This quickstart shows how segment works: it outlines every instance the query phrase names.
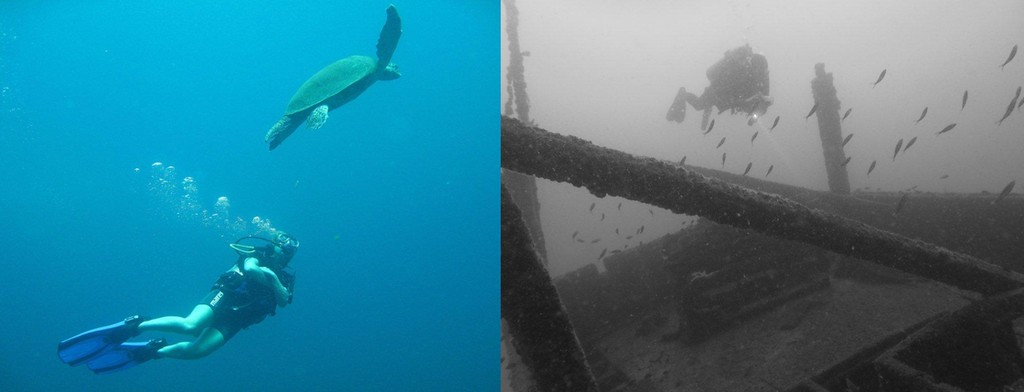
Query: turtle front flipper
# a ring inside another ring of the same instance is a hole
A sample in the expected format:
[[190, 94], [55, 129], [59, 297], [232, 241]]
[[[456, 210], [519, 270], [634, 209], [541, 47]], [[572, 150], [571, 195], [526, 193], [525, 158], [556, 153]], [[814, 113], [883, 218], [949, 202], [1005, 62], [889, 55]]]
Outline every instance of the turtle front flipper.
[[397, 47], [399, 39], [402, 33], [400, 17], [394, 5], [390, 5], [386, 10], [387, 15], [387, 19], [381, 31], [377, 45], [378, 70], [381, 70], [389, 64], [392, 56]]
[[285, 115], [268, 131], [265, 137], [265, 142], [269, 144], [269, 149], [273, 150], [279, 145], [298, 128], [302, 121], [297, 121], [291, 116]]
[[310, 113], [306, 120], [306, 124], [309, 129], [314, 130], [321, 128], [328, 118], [329, 109], [328, 105], [320, 105]]

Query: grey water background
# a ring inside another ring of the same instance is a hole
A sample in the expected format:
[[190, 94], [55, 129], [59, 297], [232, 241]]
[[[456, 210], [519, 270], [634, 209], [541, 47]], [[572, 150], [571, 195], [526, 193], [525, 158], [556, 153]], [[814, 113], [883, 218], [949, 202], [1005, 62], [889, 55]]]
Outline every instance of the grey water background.
[[[454, 1], [397, 3], [405, 30], [393, 60], [404, 72], [401, 79], [378, 82], [358, 99], [335, 111], [321, 130], [300, 129], [275, 151], [268, 152], [263, 137], [300, 84], [323, 66], [351, 54], [373, 55], [388, 2], [272, 1], [236, 2], [3, 1], [0, 6], [0, 217], [4, 259], [0, 290], [6, 317], [0, 325], [0, 391], [211, 391], [215, 390], [320, 391], [478, 391], [492, 389], [498, 379], [498, 319], [497, 124], [498, 4]], [[54, 351], [59, 339], [139, 313], [150, 317], [187, 314], [237, 256], [226, 246], [236, 235], [258, 231], [253, 216], [295, 235], [303, 245], [292, 264], [297, 274], [294, 304], [234, 337], [224, 348], [198, 361], [155, 360], [121, 373], [102, 376], [61, 364]], [[230, 205], [215, 203], [223, 195]]]
[[[998, 193], [1012, 180], [1019, 182], [1013, 193], [1020, 194], [1024, 170], [1024, 115], [1016, 111], [999, 126], [995, 125], [1020, 85], [1024, 85], [1024, 52], [1000, 70], [1014, 45], [1024, 44], [1024, 2], [1010, 0], [819, 1], [807, 0], [721, 1], [518, 0], [520, 48], [529, 52], [525, 65], [532, 117], [540, 127], [634, 154], [678, 162], [686, 155], [686, 163], [740, 174], [752, 162], [750, 175], [763, 179], [770, 164], [775, 166], [768, 180], [819, 190], [828, 189], [816, 118], [804, 119], [814, 103], [810, 89], [815, 63], [822, 62], [833, 76], [843, 110], [854, 109], [842, 125], [844, 135], [854, 134], [844, 151], [852, 158], [848, 168], [852, 189], [895, 192], [910, 189], [942, 193]], [[542, 180], [539, 186], [542, 219], [552, 275], [559, 275], [597, 261], [602, 250], [648, 242], [691, 222], [692, 218], [615, 197], [599, 199], [582, 189]], [[714, 114], [715, 128], [705, 137], [700, 130], [701, 115], [691, 107], [683, 124], [667, 121], [664, 116], [681, 85], [699, 95], [708, 84], [705, 71], [728, 50], [748, 43], [768, 59], [773, 107], [751, 128], [743, 115]], [[913, 147], [892, 160], [895, 143], [919, 137]], [[507, 40], [502, 34], [503, 64], [507, 64]], [[935, 135], [949, 123], [959, 124], [951, 132]], [[963, 90], [969, 90], [968, 104], [960, 111]], [[872, 89], [881, 70], [888, 70], [884, 80]], [[918, 124], [913, 124], [926, 106], [929, 114]], [[571, 236], [576, 230], [587, 243], [577, 243]], [[776, 116], [781, 117], [777, 129], [767, 132]], [[644, 233], [623, 239], [645, 225]], [[870, 162], [877, 161], [876, 169], [868, 176]], [[722, 148], [715, 148], [722, 137], [728, 138]], [[722, 151], [728, 154], [724, 168], [721, 162]], [[761, 131], [752, 144], [753, 132]]]

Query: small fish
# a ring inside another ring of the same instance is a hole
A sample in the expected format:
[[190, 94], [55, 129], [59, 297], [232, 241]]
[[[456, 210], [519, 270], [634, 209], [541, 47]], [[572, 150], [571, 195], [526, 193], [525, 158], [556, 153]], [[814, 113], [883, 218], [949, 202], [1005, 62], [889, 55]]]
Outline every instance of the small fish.
[[607, 251], [607, 248], [604, 248], [598, 258], [599, 260], [602, 259], [605, 255]]
[[[617, 208], [620, 212], [621, 210], [622, 202], [620, 202], [619, 204], [618, 202], [618, 206]], [[684, 155], [683, 162], [685, 162], [685, 157]]]
[[1015, 96], [1011, 101], [1005, 112], [1003, 117], [999, 120], [997, 124], [1000, 125], [1007, 118], [1011, 115], [1013, 110], [1017, 105], [1017, 100], [1019, 97], [1020, 88], [1018, 88], [1018, 92]]
[[715, 119], [712, 119], [707, 129], [704, 133], [705, 134], [710, 133], [714, 127], [715, 123]]
[[878, 78], [874, 84], [873, 83], [873, 88], [884, 79], [885, 75], [886, 75], [887, 69], [883, 69], [880, 74]]
[[900, 151], [904, 140], [901, 138], [896, 145], [892, 160], [895, 161], [895, 159], [897, 155]]
[[616, 254], [621, 252], [621, 250], [615, 249], [617, 250], [613, 250], [609, 253], [612, 255]]
[[853, 135], [852, 133], [845, 137], [842, 143], [842, 147], [846, 147], [844, 146], [852, 139]]
[[897, 204], [893, 213], [891, 214], [895, 217], [903, 208], [908, 198], [909, 193], [903, 193]]
[[572, 236], [573, 239], [577, 239], [576, 238], [579, 233], [579, 231], [575, 231]]
[[947, 174], [945, 174], [941, 176], [940, 179], [945, 179], [949, 178], [949, 175]]
[[654, 214], [652, 209], [649, 209], [649, 212], [651, 216], [654, 216]]
[[726, 141], [726, 137], [723, 137], [720, 141], [716, 147], [716, 149], [721, 147], [725, 142]]
[[851, 113], [852, 112], [852, 108], [849, 108], [845, 113], [841, 119], [841, 121], [845, 120]]
[[619, 235], [619, 230], [617, 227], [615, 230], [616, 235]]
[[953, 123], [948, 125], [936, 134], [937, 135], [939, 135], [947, 132], [951, 130], [958, 124], [955, 123]]
[[[680, 164], [681, 166], [686, 164], [685, 163], [687, 157], [685, 155], [681, 160], [679, 164]], [[619, 209], [621, 210], [621, 202], [620, 205]]]
[[928, 111], [928, 107], [925, 107], [922, 112], [919, 118], [915, 121], [915, 125], [921, 121], [926, 115]]
[[962, 104], [961, 111], [964, 109], [966, 104], [968, 100], [968, 90], [965, 90], [962, 97]]
[[852, 155], [851, 157], [847, 157], [843, 163], [842, 162], [841, 167], [845, 167], [849, 163], [852, 158]]
[[869, 169], [868, 170], [867, 175], [869, 176], [872, 171], [873, 171], [876, 166], [876, 161], [873, 161], [870, 165]]
[[633, 235], [630, 235], [626, 236], [626, 239], [629, 240], [633, 238]]
[[818, 103], [816, 102], [815, 102], [808, 114], [805, 116], [805, 120], [815, 113], [818, 107]]
[[592, 244], [600, 242], [601, 239], [597, 238], [599, 239], [595, 239], [589, 242]]
[[589, 211], [592, 212], [595, 207], [596, 203], [595, 201], [594, 204], [593, 202], [589, 208]]
[[759, 134], [759, 132], [755, 132], [752, 137], [751, 139], [751, 143], [752, 145], [755, 139], [756, 139]]
[[1010, 194], [1013, 189], [1015, 185], [1015, 181], [1011, 181], [1011, 182], [1007, 184], [1001, 192], [997, 199], [992, 202], [991, 204], [993, 205], [998, 203]]
[[777, 116], [774, 121], [772, 126], [771, 127], [769, 131], [771, 131], [775, 129], [775, 128], [778, 124], [780, 120], [780, 116]]
[[908, 149], [916, 142], [917, 138], [918, 137], [914, 137], [904, 146], [903, 150], [904, 154], [907, 149]]
[[639, 233], [643, 233], [645, 229], [645, 226], [643, 225], [641, 225], [639, 232]]
[[722, 165], [724, 169], [724, 165], [726, 160], [726, 154], [727, 153], [723, 152], [722, 157]]
[[640, 234], [642, 230], [640, 230], [642, 229], [638, 227], [636, 231], [635, 230], [635, 235], [636, 235]]
[[605, 218], [605, 213], [602, 213], [600, 221], [603, 221]]
[[774, 167], [774, 165], [770, 165], [770, 166], [765, 175], [765, 177], [768, 177], [772, 171]]
[[1017, 52], [1017, 45], [1014, 45], [1008, 57], [1004, 63], [1000, 66], [1001, 70], [1014, 58]]
[[578, 238], [575, 240], [580, 243], [584, 243], [586, 241], [582, 240], [584, 239]]

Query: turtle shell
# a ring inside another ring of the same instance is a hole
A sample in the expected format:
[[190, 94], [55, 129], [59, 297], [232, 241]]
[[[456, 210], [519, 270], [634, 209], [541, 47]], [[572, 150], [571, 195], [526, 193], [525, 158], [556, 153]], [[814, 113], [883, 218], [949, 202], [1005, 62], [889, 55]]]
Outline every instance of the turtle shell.
[[374, 74], [378, 62], [371, 57], [356, 55], [336, 61], [319, 71], [302, 84], [288, 104], [284, 114], [291, 115], [318, 105], [323, 101], [344, 91], [355, 83]]

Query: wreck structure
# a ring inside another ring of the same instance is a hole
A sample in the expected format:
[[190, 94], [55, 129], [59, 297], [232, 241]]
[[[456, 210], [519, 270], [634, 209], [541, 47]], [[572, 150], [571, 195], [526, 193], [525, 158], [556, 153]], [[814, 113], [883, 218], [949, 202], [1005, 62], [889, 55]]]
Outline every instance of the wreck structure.
[[[516, 370], [511, 386], [515, 391], [561, 391], [784, 390], [798, 392], [847, 391], [1024, 391], [1024, 277], [1015, 271], [1024, 271], [1024, 198], [1009, 197], [1000, 201], [992, 194], [954, 195], [947, 194], [858, 192], [851, 195], [838, 100], [832, 74], [818, 63], [811, 83], [830, 192], [819, 192], [699, 167], [685, 166], [631, 155], [539, 129], [531, 119], [525, 80], [524, 55], [518, 39], [518, 11], [514, 0], [504, 0], [508, 41], [507, 100], [501, 125], [502, 182], [501, 207], [502, 258], [501, 263], [502, 367]], [[594, 263], [552, 281], [544, 266], [545, 250], [534, 176], [582, 187], [598, 197], [617, 196], [700, 218], [700, 222], [631, 249], [619, 249], [603, 259], [604, 273]], [[686, 384], [680, 379], [701, 369], [719, 374], [718, 380], [700, 375]], [[903, 298], [915, 295], [929, 299], [918, 303]], [[700, 354], [709, 352], [732, 354], [713, 357]]]
[[[902, 212], [895, 209], [903, 193], [863, 193], [850, 196], [846, 175], [829, 175], [831, 192], [814, 191], [709, 169], [680, 165], [600, 147], [578, 138], [551, 133], [511, 118], [502, 118], [502, 168], [584, 188], [598, 197], [618, 196], [701, 218], [701, 223], [604, 259], [605, 273], [591, 265], [553, 281], [539, 269], [522, 222], [503, 190], [502, 215], [502, 316], [508, 322], [524, 364], [533, 370], [539, 391], [603, 390], [636, 391], [673, 390], [656, 382], [672, 372], [687, 372], [685, 365], [637, 378], [603, 370], [609, 350], [594, 344], [630, 324], [639, 338], [667, 330], [675, 332], [649, 338], [668, 344], [698, 344], [774, 309], [788, 309], [777, 324], [780, 331], [798, 327], [808, 311], [824, 301], [793, 301], [829, 287], [832, 276], [870, 275], [870, 279], [898, 282], [938, 282], [952, 287], [957, 301], [921, 320], [886, 333], [870, 336], [845, 357], [821, 365], [812, 375], [772, 382], [762, 377], [766, 390], [819, 391], [997, 391], [1024, 384], [1024, 361], [1017, 339], [1024, 327], [1013, 322], [1024, 314], [1024, 276], [1016, 272], [1024, 268], [1024, 199], [1011, 196], [994, 205], [995, 194], [958, 195], [914, 194]], [[841, 135], [821, 132], [824, 149], [838, 146], [840, 154], [826, 155], [826, 162], [842, 162]], [[675, 309], [674, 315], [654, 310], [658, 307]], [[838, 100], [830, 111], [838, 118]], [[666, 362], [659, 356], [649, 362]]]

